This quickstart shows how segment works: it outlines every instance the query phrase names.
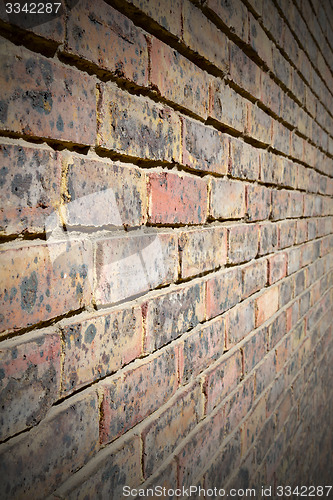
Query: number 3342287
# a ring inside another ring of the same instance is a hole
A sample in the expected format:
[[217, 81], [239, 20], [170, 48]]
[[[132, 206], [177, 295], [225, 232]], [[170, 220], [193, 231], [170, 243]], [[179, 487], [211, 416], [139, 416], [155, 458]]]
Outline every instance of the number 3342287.
[[61, 6], [61, 3], [26, 3], [22, 5], [19, 3], [11, 3], [9, 2], [5, 4], [7, 14], [18, 14], [22, 13], [27, 14], [53, 14], [51, 13], [57, 14]]

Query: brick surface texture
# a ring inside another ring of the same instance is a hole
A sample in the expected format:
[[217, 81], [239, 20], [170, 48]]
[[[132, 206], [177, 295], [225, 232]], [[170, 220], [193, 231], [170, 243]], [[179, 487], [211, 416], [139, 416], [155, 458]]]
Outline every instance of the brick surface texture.
[[[213, 488], [223, 488], [227, 497], [246, 498], [245, 489], [252, 488], [252, 498], [262, 498], [262, 487], [272, 489], [269, 498], [297, 498], [301, 494], [332, 498], [333, 455], [333, 0], [82, 0], [62, 3], [59, 13], [34, 23], [27, 13], [9, 15], [6, 1], [0, 7], [0, 499], [117, 500], [143, 496], [143, 490], [153, 498], [188, 498], [182, 489], [192, 487], [190, 498], [220, 498]], [[38, 4], [13, 3], [13, 10]]]

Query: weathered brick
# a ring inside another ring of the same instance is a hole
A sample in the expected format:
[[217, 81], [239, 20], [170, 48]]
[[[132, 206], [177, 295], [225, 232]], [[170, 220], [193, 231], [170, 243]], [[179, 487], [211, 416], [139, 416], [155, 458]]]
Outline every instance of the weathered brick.
[[272, 184], [276, 184], [280, 185], [283, 181], [284, 165], [284, 159], [275, 154], [270, 153], [266, 151], [259, 151], [260, 159], [260, 178], [262, 182]]
[[89, 145], [93, 145], [95, 141], [96, 127], [96, 99], [95, 90], [96, 82], [95, 78], [57, 61], [36, 54], [22, 47], [18, 47], [2, 40], [0, 45], [1, 49], [0, 84], [3, 89], [2, 98], [2, 109], [0, 125], [0, 130], [36, 137], [50, 138], [70, 142]]
[[133, 435], [124, 440], [116, 442], [111, 446], [105, 448], [101, 451], [84, 467], [56, 490], [54, 494], [55, 498], [65, 498], [72, 500], [83, 497], [87, 500], [92, 500], [99, 497], [116, 500], [123, 496], [123, 487], [136, 488], [142, 483], [141, 460], [141, 445], [139, 436]]
[[[143, 32], [134, 25], [129, 19], [106, 3], [99, 0], [93, 3], [85, 0], [71, 10], [68, 18], [66, 42], [64, 48], [65, 52], [91, 62], [103, 69], [113, 73], [116, 77], [123, 77], [143, 86], [148, 85], [148, 52], [147, 43]], [[112, 52], [108, 49], [112, 46]], [[98, 44], [94, 41], [98, 39]]]
[[259, 255], [264, 255], [275, 251], [278, 247], [278, 229], [277, 224], [271, 223], [263, 223], [259, 225]]
[[117, 227], [130, 226], [139, 226], [146, 221], [146, 210], [147, 204], [146, 181], [144, 172], [132, 165], [127, 165], [106, 161], [98, 161], [89, 159], [73, 154], [64, 155], [63, 164], [66, 172], [67, 192], [70, 203], [66, 204], [66, 224], [77, 226], [113, 226]]
[[219, 179], [211, 178], [210, 203], [210, 215], [216, 219], [227, 219], [240, 218], [244, 216], [246, 211], [245, 204], [245, 188], [243, 183], [238, 181], [231, 181], [224, 179]]
[[189, 487], [195, 484], [195, 480], [204, 469], [206, 465], [214, 455], [217, 447], [221, 444], [223, 439], [224, 423], [223, 414], [221, 409], [210, 418], [206, 418], [202, 423], [202, 425], [197, 427], [196, 433], [190, 438], [182, 449], [177, 455], [180, 484], [184, 487]]
[[267, 452], [271, 447], [274, 442], [276, 425], [275, 424], [275, 419], [274, 414], [265, 422], [256, 440], [256, 460], [258, 464], [265, 463], [264, 458]]
[[271, 349], [280, 341], [282, 337], [286, 335], [287, 331], [287, 318], [286, 311], [283, 311], [277, 316], [269, 327], [269, 348]]
[[282, 112], [284, 100], [285, 96], [281, 89], [273, 80], [268, 73], [261, 73], [261, 101], [273, 112], [278, 116], [282, 116]]
[[103, 148], [110, 149], [120, 153], [145, 159], [173, 161], [181, 162], [181, 129], [180, 120], [174, 111], [145, 97], [130, 94], [120, 89], [113, 83], [108, 82], [99, 86], [98, 118], [97, 123], [97, 145]]
[[272, 141], [271, 141], [273, 148], [287, 155], [291, 154], [290, 153], [290, 140], [291, 134], [290, 130], [278, 121], [272, 121]]
[[253, 180], [259, 180], [259, 152], [251, 145], [236, 138], [232, 137], [230, 139], [230, 153], [231, 165], [229, 168], [229, 173], [234, 177]]
[[183, 133], [183, 150], [182, 163], [186, 166], [194, 169], [208, 172], [212, 172], [220, 174], [227, 174], [229, 161], [229, 138], [215, 129], [204, 125], [201, 122], [182, 117]]
[[233, 345], [240, 341], [249, 333], [254, 329], [254, 304], [252, 300], [249, 300], [237, 305], [228, 312], [227, 317], [227, 332], [226, 336], [227, 340], [226, 344], [228, 349]]
[[285, 336], [282, 340], [276, 347], [275, 351], [276, 353], [276, 369], [277, 373], [281, 372], [291, 355], [291, 340], [290, 336]]
[[290, 217], [301, 217], [303, 214], [303, 194], [299, 192], [295, 191], [291, 191], [289, 195], [289, 205], [290, 203], [289, 213]]
[[283, 219], [289, 216], [290, 210], [290, 205], [289, 200], [290, 200], [288, 190], [272, 190], [272, 219], [275, 220]]
[[249, 336], [247, 341], [242, 345], [243, 358], [244, 372], [244, 377], [255, 368], [255, 367], [264, 357], [267, 351], [268, 331], [268, 327], [262, 327]]
[[308, 237], [308, 228], [307, 221], [305, 220], [299, 220], [297, 221], [296, 222], [296, 234], [295, 243], [298, 244], [302, 243], [306, 241]]
[[215, 269], [224, 265], [227, 259], [227, 230], [223, 227], [206, 227], [208, 228], [191, 229], [181, 233], [179, 240], [179, 245], [181, 269], [181, 276], [184, 278], [197, 275], [206, 271]]
[[267, 416], [270, 416], [281, 398], [282, 394], [284, 393], [286, 380], [285, 382], [285, 379], [284, 374], [282, 371], [275, 379], [273, 384], [268, 393], [267, 400], [267, 407], [266, 405], [267, 412]]
[[[229, 63], [228, 37], [220, 30], [203, 14], [201, 10], [188, 0], [183, 0], [183, 33], [182, 37], [185, 45], [202, 57], [203, 57], [224, 73], [228, 73]], [[201, 36], [204, 32], [206, 36]]]
[[272, 67], [272, 48], [273, 44], [269, 39], [265, 32], [258, 22], [250, 12], [249, 14], [249, 41], [252, 48], [257, 52], [259, 56], [267, 66], [271, 69]]
[[91, 391], [77, 395], [53, 409], [43, 421], [29, 432], [22, 435], [14, 441], [3, 444], [0, 449], [2, 486], [7, 496], [15, 498], [26, 498], [33, 497], [37, 499], [46, 498], [54, 489], [88, 461], [98, 451], [98, 413], [96, 392]]
[[26, 145], [0, 144], [1, 183], [2, 189], [1, 196], [0, 221], [1, 233], [6, 234], [43, 232], [47, 216], [51, 214], [52, 210], [57, 208], [60, 202], [61, 163], [58, 153], [43, 147], [29, 147], [27, 142]]
[[165, 292], [155, 296], [143, 303], [143, 312], [145, 324], [145, 333], [144, 350], [148, 352], [152, 351], [171, 341], [195, 326], [204, 319], [204, 308], [205, 294], [204, 283], [198, 282], [189, 284], [175, 288], [171, 291]]
[[92, 253], [91, 246], [88, 241], [73, 239], [68, 242], [64, 241], [43, 243], [37, 242], [33, 244], [3, 248], [1, 252], [1, 290], [0, 299], [3, 311], [7, 314], [1, 316], [1, 331], [8, 330], [14, 330], [32, 325], [38, 322], [48, 320], [66, 313], [72, 310], [76, 310], [89, 303], [92, 296], [91, 291]]
[[241, 444], [239, 431], [237, 431], [231, 438], [227, 440], [223, 446], [219, 451], [217, 456], [214, 461], [209, 467], [207, 471], [205, 480], [206, 480], [205, 486], [207, 490], [212, 487], [221, 489], [225, 486], [228, 479], [238, 470], [241, 454]]
[[270, 285], [278, 281], [287, 275], [287, 255], [284, 251], [283, 253], [279, 253], [272, 256], [268, 258], [268, 281], [269, 285]]
[[269, 318], [278, 310], [279, 290], [277, 286], [268, 289], [261, 294], [256, 300], [256, 326], [260, 326], [263, 323]]
[[245, 131], [246, 117], [246, 101], [241, 95], [237, 93], [223, 81], [215, 79], [210, 83], [209, 112], [209, 117], [234, 130], [241, 132]]
[[254, 397], [254, 376], [250, 376], [245, 379], [237, 388], [228, 399], [225, 404], [224, 408], [225, 430], [227, 435], [233, 432], [243, 418], [249, 411], [252, 406]]
[[268, 219], [270, 214], [271, 208], [271, 191], [263, 186], [250, 184], [246, 186], [246, 210], [248, 218], [251, 221]]
[[266, 418], [266, 403], [264, 398], [261, 398], [259, 402], [255, 406], [250, 414], [242, 426], [241, 431], [242, 454], [245, 454], [250, 447], [258, 436], [265, 422]]
[[178, 52], [156, 38], [152, 38], [150, 51], [151, 65], [150, 82], [153, 88], [162, 96], [169, 101], [173, 102], [189, 110], [203, 118], [207, 118], [209, 96], [208, 91], [210, 78], [208, 74]]
[[61, 326], [64, 345], [63, 349], [64, 353], [62, 387], [62, 393], [67, 394], [98, 379], [110, 374], [142, 354], [142, 341], [143, 337], [141, 307], [127, 307], [107, 313], [103, 312], [96, 315], [84, 314], [82, 319], [72, 320], [66, 320]]
[[245, 298], [251, 295], [257, 291], [263, 289], [267, 282], [267, 263], [265, 259], [261, 259], [250, 263], [242, 268], [243, 297]]
[[176, 391], [178, 384], [177, 357], [175, 348], [172, 347], [133, 365], [102, 383], [100, 387], [102, 394], [100, 430], [100, 439], [102, 443], [107, 443], [115, 439], [163, 405]]
[[233, 350], [224, 355], [213, 365], [205, 372], [203, 383], [203, 391], [206, 396], [205, 413], [209, 414], [239, 383], [242, 372], [241, 354], [239, 350]]
[[207, 319], [212, 318], [228, 310], [240, 301], [242, 296], [242, 288], [241, 269], [232, 269], [230, 270], [224, 271], [215, 274], [215, 276], [207, 281], [206, 290], [206, 311]]
[[258, 226], [254, 224], [241, 224], [243, 225], [238, 225], [228, 228], [228, 260], [232, 263], [239, 263], [244, 262], [256, 257], [258, 250], [258, 234], [259, 236]]
[[202, 179], [185, 173], [161, 172], [152, 172], [148, 174], [149, 180], [148, 190], [149, 196], [149, 214], [148, 218], [150, 223], [173, 224], [177, 224], [181, 223], [188, 224], [197, 224], [204, 223], [207, 218], [208, 195], [206, 179]]
[[279, 244], [279, 248], [281, 249], [289, 247], [293, 245], [294, 245], [295, 241], [296, 233], [296, 221], [283, 221], [279, 223], [278, 222]]
[[273, 380], [275, 376], [276, 372], [276, 356], [274, 351], [272, 351], [256, 366], [256, 397], [260, 395], [270, 384]]
[[97, 305], [114, 304], [152, 289], [159, 285], [175, 281], [178, 273], [178, 258], [177, 237], [173, 232], [169, 231], [148, 232], [141, 230], [121, 235], [102, 236], [95, 241], [96, 257], [95, 299]]
[[32, 334], [26, 334], [25, 336], [3, 342], [0, 347], [1, 371], [0, 395], [2, 403], [2, 414], [0, 420], [0, 439], [5, 440], [10, 436], [37, 424], [46, 414], [49, 409], [59, 396], [60, 384], [60, 365], [61, 343], [59, 335], [54, 333], [45, 331]]
[[200, 325], [184, 336], [179, 349], [180, 355], [180, 362], [179, 373], [181, 382], [185, 383], [199, 374], [223, 354], [225, 341], [225, 319], [222, 317], [218, 317], [204, 327]]
[[232, 80], [240, 87], [256, 98], [260, 99], [260, 83], [261, 71], [260, 67], [235, 44], [230, 44], [230, 75]]
[[205, 6], [215, 13], [224, 24], [243, 41], [246, 42], [248, 41], [248, 12], [244, 4], [239, 0], [234, 0], [231, 5], [229, 2], [221, 2], [217, 0], [208, 0], [205, 2]]
[[176, 447], [188, 434], [196, 425], [202, 416], [203, 406], [203, 397], [199, 385], [192, 385], [172, 400], [168, 406], [164, 408], [162, 412], [143, 429], [142, 436], [145, 453], [143, 456], [143, 464], [144, 476], [146, 477], [153, 473], [173, 451]]
[[273, 119], [260, 108], [255, 105], [251, 102], [247, 102], [247, 123], [246, 132], [249, 136], [262, 143], [270, 144], [272, 139], [272, 127], [276, 122], [273, 123]]

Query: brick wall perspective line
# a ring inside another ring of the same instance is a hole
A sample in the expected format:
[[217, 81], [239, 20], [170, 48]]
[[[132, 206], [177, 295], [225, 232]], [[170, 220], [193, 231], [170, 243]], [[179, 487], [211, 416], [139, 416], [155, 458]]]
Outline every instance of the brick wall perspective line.
[[[126, 487], [149, 492], [153, 488], [255, 488], [259, 495], [262, 486], [313, 486], [317, 497], [333, 476], [331, 429], [333, 425], [333, 321], [333, 74], [332, 1], [319, 0], [204, 0], [83, 0], [62, 6], [57, 16], [51, 15], [42, 23], [22, 21], [22, 14], [8, 15], [3, 4], [0, 14], [0, 499], [121, 499]], [[175, 498], [171, 491], [162, 498]]]

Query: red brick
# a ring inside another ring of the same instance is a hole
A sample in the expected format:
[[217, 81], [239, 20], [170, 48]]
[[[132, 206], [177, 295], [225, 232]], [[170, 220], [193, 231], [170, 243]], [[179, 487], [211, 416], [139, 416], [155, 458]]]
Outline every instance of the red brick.
[[304, 155], [304, 139], [294, 133], [291, 133], [290, 151], [290, 155], [295, 158], [301, 161], [303, 161]]
[[290, 200], [288, 190], [272, 190], [272, 219], [275, 220], [283, 219], [289, 216], [290, 209], [290, 205], [289, 200]]
[[246, 134], [252, 138], [262, 143], [270, 144], [272, 139], [272, 131], [273, 121], [271, 117], [260, 108], [255, 105], [251, 102], [247, 102], [247, 121]]
[[191, 120], [184, 117], [182, 118], [183, 130], [183, 151], [182, 162], [184, 165], [193, 169], [221, 174], [227, 174], [228, 170], [229, 156], [229, 138], [215, 129], [207, 126], [198, 121]]
[[151, 61], [151, 67], [150, 82], [154, 89], [163, 97], [169, 101], [173, 102], [205, 119], [207, 118], [209, 96], [208, 91], [210, 78], [208, 74], [186, 58], [173, 49], [156, 38], [152, 38], [150, 55]]
[[303, 194], [299, 192], [295, 191], [291, 191], [289, 195], [289, 199], [290, 207], [289, 215], [292, 217], [302, 217], [303, 213]]
[[128, 307], [107, 313], [104, 312], [92, 315], [84, 314], [82, 319], [65, 321], [61, 326], [63, 338], [63, 348], [64, 354], [63, 369], [62, 394], [67, 394], [98, 379], [110, 374], [142, 354], [142, 341], [143, 337], [141, 307], [132, 307]]
[[233, 177], [254, 180], [259, 180], [259, 152], [253, 146], [231, 136], [230, 141], [230, 145], [231, 149], [230, 153], [231, 161], [231, 165], [229, 168], [229, 172]]
[[146, 181], [144, 172], [133, 165], [126, 165], [105, 160], [99, 161], [89, 159], [73, 154], [64, 155], [63, 164], [66, 172], [67, 194], [71, 203], [66, 205], [66, 224], [77, 226], [92, 226], [96, 227], [109, 225], [117, 227], [130, 226], [139, 226], [146, 221], [146, 210], [147, 204]]
[[181, 223], [188, 224], [196, 224], [205, 223], [207, 216], [207, 184], [206, 180], [183, 173], [161, 172], [151, 172], [148, 174], [149, 178], [149, 184], [148, 188], [149, 196], [149, 222], [153, 223], [168, 224], [177, 224]]
[[246, 420], [242, 426], [241, 431], [242, 455], [244, 455], [257, 438], [265, 422], [266, 418], [266, 408], [265, 399], [262, 398], [256, 405], [253, 409], [251, 413], [246, 419]]
[[97, 145], [101, 147], [138, 158], [181, 162], [181, 127], [180, 120], [174, 111], [145, 97], [130, 94], [117, 87], [114, 83], [108, 82], [99, 86], [98, 118], [97, 123]]
[[267, 351], [268, 333], [268, 327], [262, 327], [251, 334], [246, 341], [242, 346], [244, 370], [244, 376], [251, 372], [255, 367], [264, 357]]
[[201, 388], [196, 385], [192, 385], [172, 400], [154, 419], [146, 425], [142, 432], [143, 445], [145, 452], [143, 456], [143, 464], [144, 476], [147, 477], [157, 469], [196, 425], [202, 416], [203, 402]]
[[206, 398], [205, 413], [209, 414], [239, 383], [242, 372], [241, 354], [239, 350], [235, 350], [229, 352], [224, 355], [213, 365], [207, 370], [204, 376], [203, 389]]
[[149, 299], [142, 305], [145, 324], [145, 332], [144, 351], [150, 352], [169, 342], [194, 327], [199, 323], [203, 321], [205, 312], [205, 294], [204, 283], [200, 282], [194, 282], [189, 285], [185, 285], [173, 288], [173, 290], [158, 294]]
[[237, 305], [228, 312], [227, 317], [227, 347], [228, 349], [233, 345], [240, 341], [248, 334], [254, 329], [254, 305], [253, 301], [249, 300]]
[[297, 221], [296, 222], [296, 236], [295, 243], [297, 244], [302, 243], [306, 241], [308, 237], [307, 228], [308, 228], [306, 220], [299, 220]]
[[179, 240], [181, 275], [184, 278], [197, 275], [206, 271], [215, 269], [224, 265], [227, 259], [227, 230], [223, 227], [206, 227], [208, 228], [192, 229], [181, 233]]
[[[1, 233], [6, 234], [43, 232], [46, 219], [60, 203], [61, 164], [59, 154], [43, 147], [27, 147], [22, 145], [4, 144], [0, 146], [1, 177], [2, 181], [0, 220]], [[24, 173], [22, 168], [24, 165]]]
[[0, 85], [3, 89], [2, 97], [3, 101], [3, 110], [0, 125], [0, 129], [5, 132], [11, 132], [36, 137], [49, 138], [82, 144], [93, 145], [95, 141], [96, 129], [96, 97], [95, 92], [96, 82], [95, 78], [63, 64], [56, 60], [37, 55], [22, 47], [18, 47], [2, 40], [1, 50]]
[[278, 224], [279, 242], [279, 248], [281, 249], [289, 247], [293, 245], [294, 245], [295, 241], [296, 233], [296, 221], [283, 221]]
[[98, 450], [98, 419], [97, 396], [92, 390], [78, 395], [52, 409], [43, 421], [29, 432], [22, 435], [14, 441], [10, 441], [1, 446], [1, 474], [4, 491], [12, 498], [23, 498], [36, 497], [45, 498], [53, 492], [55, 488], [86, 463]]
[[215, 454], [217, 449], [222, 442], [223, 438], [224, 424], [223, 412], [220, 410], [211, 417], [203, 420], [202, 424], [197, 427], [195, 433], [189, 440], [177, 455], [179, 475], [179, 480], [181, 485], [186, 488], [195, 484], [195, 480], [205, 468], [206, 465]]
[[123, 487], [131, 488], [136, 488], [142, 483], [141, 459], [141, 444], [139, 436], [132, 435], [124, 440], [118, 441], [111, 446], [105, 448], [101, 451], [84, 467], [79, 472], [74, 475], [54, 493], [55, 498], [79, 498], [83, 497], [87, 500], [92, 500], [100, 495], [103, 498], [107, 497], [110, 500], [116, 500], [123, 496]]
[[237, 93], [223, 81], [215, 79], [211, 82], [210, 88], [209, 109], [209, 117], [228, 127], [241, 132], [245, 131], [246, 115], [246, 101], [241, 95]]
[[[292, 67], [288, 61], [284, 57], [278, 48], [273, 45], [272, 55], [273, 71], [279, 80], [289, 89], [291, 85], [291, 81]], [[269, 15], [271, 19], [272, 24], [276, 26], [277, 25], [275, 16], [271, 14], [273, 8], [275, 7], [272, 3]], [[267, 5], [269, 9], [269, 7], [271, 6]]]
[[101, 236], [95, 241], [96, 259], [95, 298], [97, 305], [114, 304], [152, 289], [159, 285], [174, 282], [178, 274], [178, 252], [176, 235], [171, 231], [145, 232], [140, 230], [117, 236], [119, 235]]
[[207, 281], [207, 285], [206, 298], [207, 302], [206, 307], [206, 311], [207, 319], [212, 318], [228, 310], [240, 301], [242, 297], [242, 288], [241, 269], [232, 269], [230, 270], [224, 271], [215, 274], [215, 276]]
[[283, 183], [284, 171], [284, 158], [280, 157], [275, 154], [269, 153], [266, 151], [259, 151], [260, 159], [260, 178], [264, 183], [275, 184], [279, 185]]
[[213, 462], [209, 467], [205, 476], [205, 484], [206, 490], [213, 488], [224, 489], [227, 480], [238, 470], [241, 456], [241, 449], [240, 434], [238, 430], [233, 436], [228, 439], [218, 453]]
[[[156, 496], [152, 498], [151, 493], [151, 488], [161, 487], [167, 490], [174, 489], [177, 482], [177, 471], [178, 467], [175, 459], [171, 460], [167, 460], [167, 465], [160, 468], [158, 473], [154, 474], [147, 479], [141, 486], [140, 484], [140, 489], [144, 489], [146, 496], [151, 498], [155, 500]], [[138, 500], [142, 497], [142, 492], [139, 492], [139, 488], [137, 491], [141, 494], [135, 498]]]
[[223, 354], [225, 341], [225, 318], [219, 317], [204, 326], [199, 325], [192, 331], [183, 336], [180, 348], [181, 358], [179, 371], [181, 383], [185, 383], [198, 375], [218, 358]]
[[60, 364], [61, 344], [59, 334], [43, 331], [32, 334], [27, 334], [21, 337], [3, 342], [0, 347], [1, 369], [2, 378], [1, 382], [0, 393], [2, 404], [2, 416], [0, 422], [0, 439], [5, 440], [10, 436], [37, 424], [45, 415], [54, 402], [59, 398], [61, 370]]
[[258, 250], [258, 226], [253, 224], [241, 224], [243, 225], [238, 225], [228, 228], [228, 260], [232, 263], [239, 263], [244, 262], [256, 257]]
[[250, 184], [246, 186], [246, 209], [249, 221], [268, 219], [270, 214], [271, 208], [271, 191], [265, 187], [258, 185]]
[[287, 327], [287, 316], [286, 311], [283, 311], [277, 316], [269, 327], [269, 348], [271, 349], [281, 340], [283, 336], [285, 336], [288, 330]]
[[253, 402], [254, 394], [254, 376], [246, 378], [237, 388], [235, 392], [230, 396], [224, 406], [225, 424], [225, 430], [227, 435], [233, 432], [240, 422], [245, 416], [249, 411], [252, 406]]
[[274, 113], [278, 116], [282, 116], [282, 112], [284, 100], [285, 96], [281, 89], [274, 81], [268, 73], [261, 73], [261, 101]]
[[279, 290], [277, 286], [268, 289], [263, 292], [256, 300], [256, 326], [260, 326], [263, 323], [269, 318], [274, 315], [274, 313], [278, 310]]
[[289, 306], [286, 312], [287, 316], [287, 330], [289, 331], [297, 322], [299, 318], [299, 303], [300, 302], [296, 301], [290, 306]]
[[294, 279], [293, 277], [292, 277], [284, 279], [279, 285], [280, 293], [280, 307], [282, 307], [288, 303], [293, 297]]
[[277, 417], [277, 432], [280, 432], [291, 413], [292, 409], [293, 401], [292, 393], [291, 389], [288, 389], [279, 405], [276, 413]]
[[272, 144], [273, 148], [287, 155], [290, 155], [290, 143], [291, 133], [289, 129], [279, 122], [273, 120], [272, 129]]
[[[67, 37], [64, 49], [65, 52], [91, 62], [103, 69], [113, 73], [116, 77], [123, 77], [143, 86], [148, 86], [148, 52], [147, 43], [143, 32], [139, 29], [126, 17], [105, 3], [99, 0], [93, 3], [86, 0], [70, 10], [67, 27]], [[112, 51], [108, 50], [112, 46]]]
[[148, 416], [169, 400], [176, 390], [178, 385], [178, 377], [176, 349], [172, 347], [144, 360], [140, 361], [102, 383], [99, 388], [102, 394], [100, 430], [100, 439], [103, 444], [112, 441]]
[[247, 9], [243, 3], [239, 0], [234, 0], [231, 4], [227, 2], [221, 2], [217, 0], [206, 0], [205, 6], [215, 13], [219, 18], [228, 28], [232, 33], [236, 34], [239, 38], [245, 42], [249, 41], [248, 40], [248, 13]]
[[276, 353], [276, 369], [277, 373], [281, 372], [291, 355], [291, 340], [290, 336], [287, 336], [283, 338], [283, 339], [276, 347], [275, 351]]
[[253, 262], [247, 265], [242, 268], [243, 297], [245, 298], [251, 295], [257, 291], [263, 289], [267, 282], [267, 263], [265, 259], [261, 259]]
[[258, 22], [250, 12], [249, 14], [249, 41], [252, 48], [256, 51], [259, 56], [268, 67], [270, 70], [272, 67], [272, 48], [273, 44], [266, 34], [265, 32]]
[[37, 242], [29, 245], [6, 247], [1, 252], [2, 269], [0, 273], [1, 279], [1, 288], [0, 300], [3, 311], [6, 311], [6, 316], [2, 315], [1, 320], [1, 331], [8, 330], [12, 331], [54, 318], [73, 310], [77, 310], [90, 303], [92, 295], [91, 284], [92, 257], [91, 246], [88, 241], [72, 239], [68, 243], [64, 241], [44, 243]]
[[256, 440], [256, 461], [258, 464], [265, 463], [264, 458], [267, 452], [271, 447], [274, 441], [275, 437], [275, 417], [271, 416], [264, 424], [262, 427]]
[[287, 255], [284, 251], [283, 253], [279, 253], [269, 257], [268, 262], [268, 281], [270, 285], [278, 281], [287, 275]]
[[256, 396], [260, 395], [266, 388], [270, 385], [274, 378], [276, 373], [276, 359], [275, 352], [270, 352], [262, 361], [261, 363], [257, 365], [256, 370]]
[[235, 44], [230, 44], [230, 75], [232, 80], [240, 87], [256, 98], [260, 99], [260, 83], [261, 71], [260, 67]]
[[285, 379], [284, 374], [282, 371], [277, 377], [268, 393], [267, 402], [267, 416], [270, 416], [281, 398], [284, 392], [285, 388]]
[[263, 255], [274, 252], [278, 247], [278, 231], [277, 224], [271, 223], [264, 223], [259, 225], [259, 255]]
[[219, 179], [211, 178], [210, 205], [210, 215], [215, 219], [227, 219], [240, 218], [244, 216], [246, 211], [245, 204], [245, 188], [243, 183], [236, 181], [231, 181], [224, 179]]

